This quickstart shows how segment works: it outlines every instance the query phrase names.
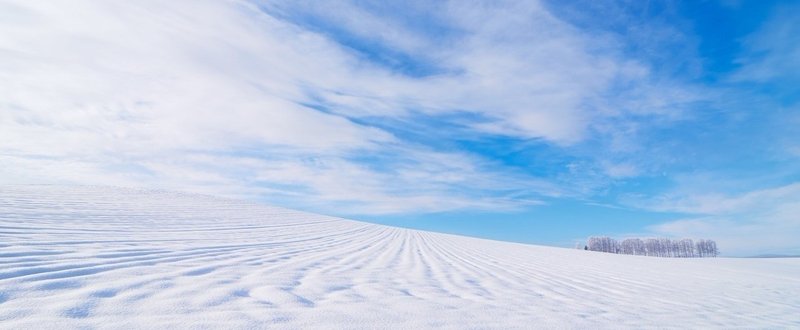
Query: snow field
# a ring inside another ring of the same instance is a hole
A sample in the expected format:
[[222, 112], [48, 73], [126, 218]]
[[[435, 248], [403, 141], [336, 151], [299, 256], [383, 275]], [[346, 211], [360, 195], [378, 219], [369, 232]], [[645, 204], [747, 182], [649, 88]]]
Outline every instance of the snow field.
[[366, 328], [631, 328], [654, 327], [701, 328], [800, 328], [800, 259], [675, 259], [620, 255], [493, 241], [376, 225], [226, 199], [187, 194], [102, 187], [26, 186], [0, 186], [0, 328], [19, 329], [74, 328]]

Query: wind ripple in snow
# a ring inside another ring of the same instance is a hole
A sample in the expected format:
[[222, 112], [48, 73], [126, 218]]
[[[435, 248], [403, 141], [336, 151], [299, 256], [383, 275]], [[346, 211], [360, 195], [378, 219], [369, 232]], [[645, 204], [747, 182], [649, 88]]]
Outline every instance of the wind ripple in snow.
[[500, 242], [381, 226], [248, 203], [196, 195], [102, 187], [0, 186], [0, 328], [84, 327], [149, 328], [296, 328], [319, 327], [349, 328], [422, 327], [489, 328], [573, 327], [577, 328], [704, 327], [735, 327], [800, 328], [800, 259], [666, 259], [618, 255]]

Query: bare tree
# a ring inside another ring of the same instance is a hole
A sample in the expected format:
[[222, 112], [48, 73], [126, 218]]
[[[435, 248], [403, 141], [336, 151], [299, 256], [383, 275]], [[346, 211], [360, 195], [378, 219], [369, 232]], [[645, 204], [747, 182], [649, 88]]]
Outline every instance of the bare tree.
[[713, 257], [717, 257], [719, 253], [717, 249], [717, 247], [715, 241], [711, 240], [707, 240], [707, 243], [709, 247], [710, 256]]
[[612, 253], [620, 253], [620, 246], [618, 242], [614, 239], [609, 237], [603, 236], [592, 236], [587, 240], [587, 244], [588, 250], [601, 252]]
[[706, 244], [704, 239], [701, 239], [696, 242], [696, 249], [699, 257], [705, 257], [707, 253], [706, 252]]

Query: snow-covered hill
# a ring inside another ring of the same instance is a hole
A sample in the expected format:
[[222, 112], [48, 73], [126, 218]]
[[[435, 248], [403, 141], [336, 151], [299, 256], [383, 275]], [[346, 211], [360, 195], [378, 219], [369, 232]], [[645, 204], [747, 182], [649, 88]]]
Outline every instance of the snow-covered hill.
[[0, 328], [30, 329], [95, 327], [112, 328], [407, 328], [613, 328], [670, 327], [693, 328], [800, 328], [800, 259], [668, 259], [619, 255], [501, 242], [382, 226], [205, 196], [112, 188], [40, 186], [0, 186]]

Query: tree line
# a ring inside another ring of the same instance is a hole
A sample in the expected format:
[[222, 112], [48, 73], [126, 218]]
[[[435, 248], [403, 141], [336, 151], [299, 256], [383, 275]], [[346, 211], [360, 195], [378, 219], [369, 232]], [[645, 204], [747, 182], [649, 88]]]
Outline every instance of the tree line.
[[644, 239], [634, 238], [630, 238], [619, 241], [609, 237], [603, 236], [593, 236], [588, 238], [587, 244], [584, 249], [592, 251], [621, 254], [666, 257], [688, 258], [699, 257], [716, 257], [719, 253], [715, 241], [707, 239], [701, 239], [695, 242], [691, 239], [679, 239], [673, 240], [666, 238], [648, 238]]

